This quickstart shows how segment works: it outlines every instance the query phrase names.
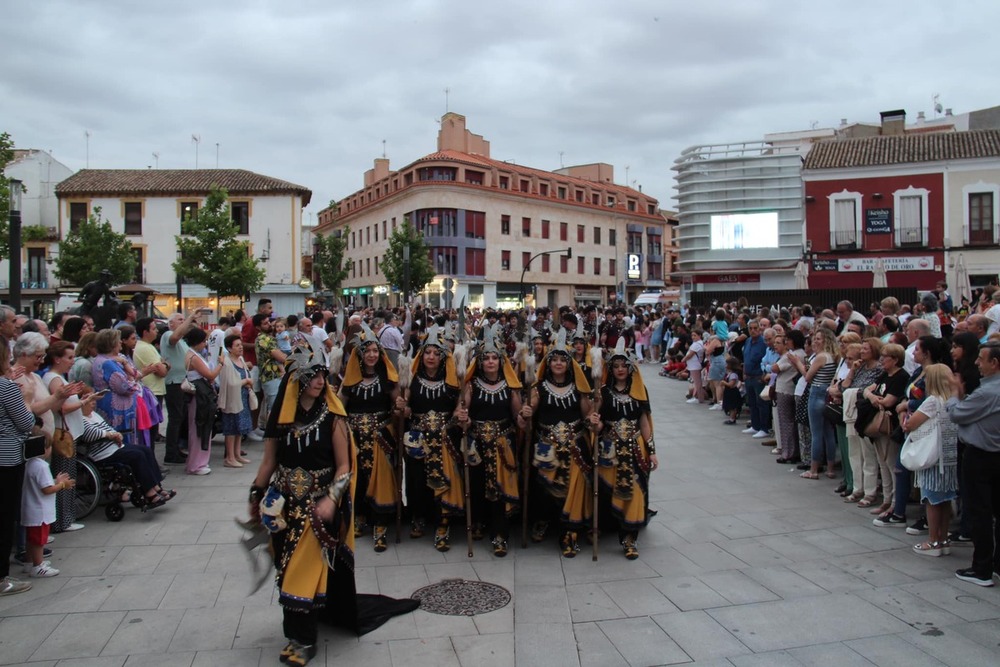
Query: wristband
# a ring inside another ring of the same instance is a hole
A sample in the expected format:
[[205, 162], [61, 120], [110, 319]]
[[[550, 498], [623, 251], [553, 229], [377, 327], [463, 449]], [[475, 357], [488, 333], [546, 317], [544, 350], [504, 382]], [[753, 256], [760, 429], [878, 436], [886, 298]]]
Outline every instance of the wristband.
[[263, 498], [266, 492], [266, 488], [254, 485], [253, 484], [250, 488], [248, 500], [249, 503], [259, 503]]

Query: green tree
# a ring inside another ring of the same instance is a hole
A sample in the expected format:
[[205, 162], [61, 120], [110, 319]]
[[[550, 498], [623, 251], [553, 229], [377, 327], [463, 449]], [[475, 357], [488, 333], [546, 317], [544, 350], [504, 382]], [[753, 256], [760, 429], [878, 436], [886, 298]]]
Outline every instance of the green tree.
[[[9, 182], [5, 175], [0, 180], [0, 259], [9, 258]], [[8, 133], [0, 133], [0, 175], [2, 175], [7, 165], [13, 160], [14, 154], [13, 150], [14, 146], [13, 141]]]
[[389, 236], [389, 247], [385, 255], [380, 263], [380, 267], [388, 282], [402, 291], [405, 290], [404, 273], [403, 248], [408, 246], [410, 259], [409, 285], [411, 294], [421, 291], [435, 277], [435, 270], [430, 260], [428, 248], [421, 234], [417, 232], [411, 224], [408, 218], [404, 218], [404, 222]]
[[251, 254], [248, 242], [238, 240], [239, 225], [233, 221], [227, 191], [223, 188], [213, 186], [205, 202], [194, 217], [188, 215], [182, 222], [182, 236], [175, 237], [182, 257], [172, 264], [173, 270], [184, 278], [205, 286], [220, 297], [239, 296], [259, 290], [267, 274]]
[[112, 284], [132, 283], [134, 275], [134, 257], [131, 243], [125, 235], [116, 233], [109, 222], [101, 217], [101, 207], [95, 206], [89, 218], [70, 231], [60, 243], [55, 273], [58, 278], [76, 286], [82, 286], [88, 282], [97, 278], [103, 269], [110, 270]]
[[339, 236], [332, 234], [325, 236], [317, 236], [315, 241], [316, 247], [315, 265], [319, 275], [321, 285], [323, 289], [335, 292], [339, 289], [343, 280], [347, 278], [349, 272], [346, 254], [346, 240], [350, 232], [349, 228], [345, 227]]

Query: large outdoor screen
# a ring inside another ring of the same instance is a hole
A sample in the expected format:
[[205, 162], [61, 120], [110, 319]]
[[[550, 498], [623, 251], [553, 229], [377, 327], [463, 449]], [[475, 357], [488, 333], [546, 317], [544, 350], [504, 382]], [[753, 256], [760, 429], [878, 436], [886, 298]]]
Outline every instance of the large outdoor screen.
[[711, 215], [711, 250], [732, 250], [758, 248], [777, 248], [779, 244], [778, 223], [778, 212], [765, 212], [716, 215]]

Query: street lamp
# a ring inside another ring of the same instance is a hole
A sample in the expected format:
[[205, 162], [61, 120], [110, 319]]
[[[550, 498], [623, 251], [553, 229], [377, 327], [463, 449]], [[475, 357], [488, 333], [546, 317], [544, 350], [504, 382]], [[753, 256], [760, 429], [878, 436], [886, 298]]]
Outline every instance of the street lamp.
[[[182, 285], [183, 279], [180, 271], [176, 271], [176, 313], [183, 313], [182, 304]], [[176, 252], [176, 258], [178, 262], [184, 257], [182, 252], [179, 248]]]
[[523, 309], [525, 297], [524, 276], [532, 261], [539, 256], [560, 253], [564, 253], [567, 259], [572, 259], [572, 247], [565, 248], [567, 249], [552, 250], [540, 252], [530, 257], [523, 267], [520, 279], [519, 287], [521, 304]]
[[403, 269], [404, 274], [403, 277], [404, 305], [410, 304], [410, 247], [408, 243], [409, 239], [407, 239], [407, 243], [402, 247]]
[[9, 252], [10, 256], [9, 263], [9, 304], [15, 311], [19, 312], [21, 308], [21, 210], [22, 181], [11, 178], [9, 182]]

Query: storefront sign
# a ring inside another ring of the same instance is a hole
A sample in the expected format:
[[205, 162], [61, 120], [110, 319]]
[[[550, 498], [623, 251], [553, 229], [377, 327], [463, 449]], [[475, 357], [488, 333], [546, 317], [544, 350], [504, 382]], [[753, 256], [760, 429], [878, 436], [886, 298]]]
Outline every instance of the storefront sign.
[[892, 208], [870, 208], [865, 210], [865, 234], [892, 234]]
[[641, 280], [641, 255], [637, 254], [627, 254], [627, 274], [626, 276], [628, 280]]
[[700, 284], [726, 284], [749, 283], [760, 283], [760, 274], [713, 274], [711, 275], [698, 275], [694, 276], [694, 282]]
[[886, 271], [926, 271], [934, 269], [934, 258], [930, 256], [913, 256], [909, 257], [883, 257], [847, 258], [838, 260], [838, 270], [842, 272], [874, 272], [877, 260], [882, 259]]
[[835, 272], [838, 271], [838, 261], [833, 259], [818, 259], [812, 261], [812, 271], [831, 271]]

